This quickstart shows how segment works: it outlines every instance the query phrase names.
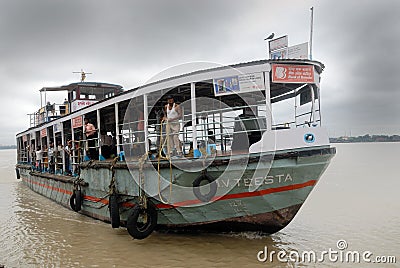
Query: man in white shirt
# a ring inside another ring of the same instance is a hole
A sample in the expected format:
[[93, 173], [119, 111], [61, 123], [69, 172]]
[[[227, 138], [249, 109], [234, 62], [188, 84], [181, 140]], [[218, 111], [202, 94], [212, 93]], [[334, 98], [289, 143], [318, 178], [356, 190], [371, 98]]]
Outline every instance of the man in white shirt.
[[182, 115], [181, 107], [177, 104], [175, 102], [173, 97], [169, 95], [168, 97], [167, 95], [167, 103], [164, 108], [164, 112], [166, 116], [164, 116], [164, 120], [168, 121], [167, 122], [167, 126], [170, 136], [169, 134], [168, 151], [169, 155], [172, 156], [173, 150], [174, 149], [175, 149], [178, 157], [182, 157], [182, 153], [181, 144], [179, 138], [180, 124], [179, 120], [181, 119]]
[[42, 151], [40, 146], [37, 146], [36, 155], [36, 166], [39, 172], [40, 171], [41, 173], [42, 169], [43, 155], [43, 151]]

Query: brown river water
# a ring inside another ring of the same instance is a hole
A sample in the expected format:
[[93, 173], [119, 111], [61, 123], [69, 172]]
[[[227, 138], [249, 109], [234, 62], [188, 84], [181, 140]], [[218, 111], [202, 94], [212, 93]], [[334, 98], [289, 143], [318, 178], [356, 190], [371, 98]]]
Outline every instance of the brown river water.
[[[0, 266], [11, 267], [400, 267], [400, 143], [370, 143], [368, 144], [337, 144], [337, 155], [293, 221], [283, 230], [270, 236], [253, 233], [221, 234], [182, 234], [154, 233], [148, 238], [140, 241], [132, 239], [124, 228], [112, 229], [110, 225], [79, 214], [57, 204], [42, 196], [31, 191], [15, 178], [15, 150], [0, 150]], [[319, 256], [330, 249], [343, 252], [352, 251], [363, 252], [370, 251], [368, 262], [363, 259], [358, 263], [329, 259], [326, 254], [323, 261], [308, 262], [291, 259], [287, 262], [279, 261], [276, 255], [271, 259], [263, 260], [265, 247], [269, 256], [271, 251], [282, 252], [295, 258], [293, 251], [300, 253], [312, 250]], [[396, 263], [377, 263], [375, 256], [388, 258], [392, 256], [396, 257]], [[346, 249], [339, 248], [338, 240], [345, 240]]]

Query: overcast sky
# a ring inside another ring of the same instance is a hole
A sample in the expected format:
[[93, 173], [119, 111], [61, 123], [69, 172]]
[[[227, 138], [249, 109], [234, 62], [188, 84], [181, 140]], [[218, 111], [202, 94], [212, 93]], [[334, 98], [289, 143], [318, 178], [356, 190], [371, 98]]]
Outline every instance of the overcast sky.
[[[79, 81], [79, 75], [71, 73], [82, 69], [93, 73], [86, 81], [100, 81], [119, 84], [128, 89], [141, 85], [166, 68], [179, 64], [196, 61], [231, 64], [267, 58], [267, 44], [263, 39], [273, 31], [277, 36], [289, 34], [289, 46], [309, 41], [310, 21], [310, 7], [314, 6], [313, 58], [322, 62], [326, 65], [321, 84], [323, 122], [333, 137], [346, 134], [359, 135], [367, 133], [400, 134], [400, 0], [366, 1], [314, 1], [310, 0], [274, 1], [172, 1], [106, 1], [102, 0], [82, 1], [44, 1], [0, 0], [0, 109], [0, 144], [15, 144], [15, 134], [27, 128], [29, 123], [27, 115], [38, 109], [40, 104], [39, 89], [45, 86], [57, 86]], [[51, 102], [62, 102], [61, 98]]]

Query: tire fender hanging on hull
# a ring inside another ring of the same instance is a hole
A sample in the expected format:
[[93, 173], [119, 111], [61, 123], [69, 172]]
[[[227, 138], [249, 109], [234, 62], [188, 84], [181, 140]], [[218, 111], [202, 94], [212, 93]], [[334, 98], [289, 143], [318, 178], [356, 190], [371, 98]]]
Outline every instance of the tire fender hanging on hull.
[[70, 198], [70, 205], [71, 209], [75, 211], [75, 212], [79, 212], [81, 209], [82, 204], [83, 196], [81, 192], [81, 190], [74, 190], [73, 193]]
[[[196, 197], [201, 201], [205, 202], [209, 202], [215, 195], [217, 191], [217, 185], [214, 178], [209, 175], [205, 172], [202, 173], [202, 174], [193, 181], [193, 192]], [[209, 185], [210, 189], [208, 193], [207, 194], [203, 194], [200, 190], [201, 184], [203, 181], [207, 181]]]
[[115, 194], [111, 194], [109, 198], [109, 205], [110, 219], [112, 227], [113, 228], [119, 228], [120, 226], [120, 216], [118, 200], [118, 195], [114, 193]]
[[152, 204], [148, 203], [147, 209], [138, 205], [135, 206], [130, 213], [127, 220], [127, 224], [126, 224], [128, 232], [133, 238], [138, 239], [143, 239], [149, 236], [154, 230], [157, 224], [157, 210]]

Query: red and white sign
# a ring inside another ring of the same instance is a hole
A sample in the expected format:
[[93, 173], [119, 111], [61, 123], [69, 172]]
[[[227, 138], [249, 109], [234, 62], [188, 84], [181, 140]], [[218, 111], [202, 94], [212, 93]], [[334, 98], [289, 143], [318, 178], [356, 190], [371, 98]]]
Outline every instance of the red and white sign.
[[47, 129], [45, 128], [41, 130], [40, 133], [42, 138], [47, 136]]
[[75, 128], [82, 127], [83, 125], [83, 117], [81, 116], [77, 116], [79, 117], [72, 118], [72, 127]]
[[76, 100], [72, 102], [71, 107], [72, 112], [74, 112], [83, 108], [91, 105], [97, 102], [98, 101], [92, 100]]
[[315, 83], [314, 76], [314, 70], [313, 66], [307, 65], [292, 65], [276, 64], [272, 64], [272, 82], [279, 83]]

